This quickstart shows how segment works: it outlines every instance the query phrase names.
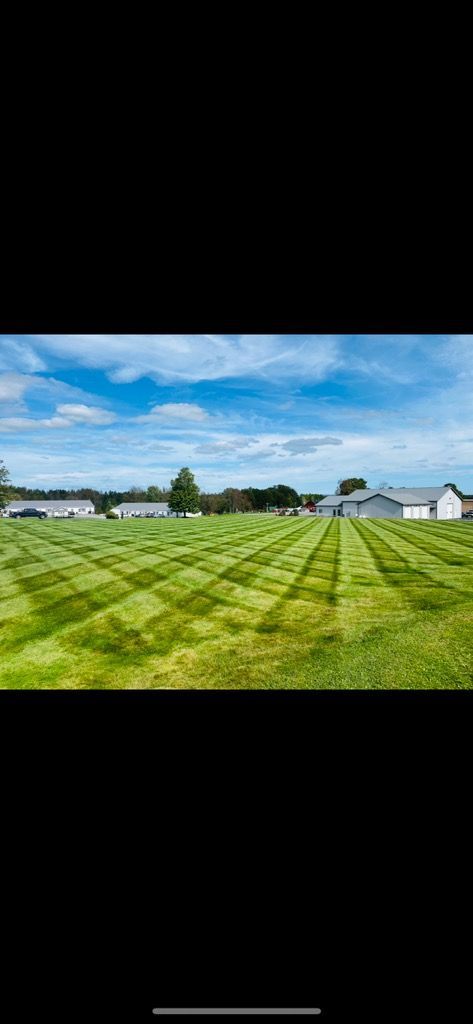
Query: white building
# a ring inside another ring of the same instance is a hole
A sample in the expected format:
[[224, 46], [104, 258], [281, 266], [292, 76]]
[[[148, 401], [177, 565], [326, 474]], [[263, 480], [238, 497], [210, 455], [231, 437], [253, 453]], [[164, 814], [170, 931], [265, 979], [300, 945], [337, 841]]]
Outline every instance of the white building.
[[28, 499], [13, 501], [6, 506], [5, 512], [11, 512], [31, 508], [46, 512], [50, 517], [68, 515], [69, 513], [77, 515], [89, 515], [95, 513], [95, 508], [90, 500], [69, 499], [57, 500]]
[[[184, 517], [184, 513], [178, 513], [174, 512], [169, 508], [169, 504], [164, 502], [123, 502], [111, 510], [121, 518], [140, 518], [147, 517], [152, 518], [175, 517]], [[200, 511], [197, 513], [187, 513], [187, 517], [191, 517], [202, 516]]]
[[176, 517], [176, 513], [172, 512], [169, 507], [168, 503], [162, 502], [123, 502], [110, 510], [121, 518], [166, 517]]
[[438, 487], [369, 489], [359, 489], [346, 496], [330, 495], [317, 503], [317, 515], [365, 518], [441, 519], [461, 519], [462, 509], [461, 500], [452, 487]]

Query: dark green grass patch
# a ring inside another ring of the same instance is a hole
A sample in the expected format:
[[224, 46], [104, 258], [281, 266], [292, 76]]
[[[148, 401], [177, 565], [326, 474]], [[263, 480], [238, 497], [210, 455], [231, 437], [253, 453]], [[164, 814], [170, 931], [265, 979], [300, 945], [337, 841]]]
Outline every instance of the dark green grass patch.
[[123, 688], [471, 688], [473, 684], [473, 530], [456, 523], [228, 516], [184, 521], [0, 521], [0, 687]]

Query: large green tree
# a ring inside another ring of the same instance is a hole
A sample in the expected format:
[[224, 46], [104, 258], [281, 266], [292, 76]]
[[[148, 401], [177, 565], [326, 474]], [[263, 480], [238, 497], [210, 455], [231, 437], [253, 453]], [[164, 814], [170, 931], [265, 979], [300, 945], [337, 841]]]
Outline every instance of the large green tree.
[[200, 512], [199, 489], [195, 482], [194, 476], [188, 467], [184, 467], [179, 472], [175, 480], [171, 480], [171, 493], [169, 499], [169, 506], [172, 511], [184, 513], [184, 517], [188, 513], [195, 513]]
[[11, 498], [11, 485], [9, 475], [7, 468], [2, 460], [0, 460], [0, 507], [3, 508]]
[[348, 495], [358, 489], [367, 489], [367, 481], [362, 478], [348, 478], [343, 480], [339, 480], [336, 492], [337, 495]]

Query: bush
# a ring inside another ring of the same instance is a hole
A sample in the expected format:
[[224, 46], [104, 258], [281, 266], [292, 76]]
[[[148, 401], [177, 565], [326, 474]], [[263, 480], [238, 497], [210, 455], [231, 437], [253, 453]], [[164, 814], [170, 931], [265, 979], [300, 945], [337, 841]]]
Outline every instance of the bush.
[[116, 513], [111, 510], [110, 510], [106, 512], [106, 519], [119, 519], [119, 517]]

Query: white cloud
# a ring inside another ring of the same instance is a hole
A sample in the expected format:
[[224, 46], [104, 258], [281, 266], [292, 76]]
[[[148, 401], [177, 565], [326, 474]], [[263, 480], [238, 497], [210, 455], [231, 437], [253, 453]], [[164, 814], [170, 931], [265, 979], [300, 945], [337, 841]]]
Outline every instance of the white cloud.
[[270, 380], [301, 380], [305, 383], [324, 379], [339, 362], [338, 339], [333, 336], [247, 335], [179, 335], [40, 335], [32, 337], [32, 341], [44, 355], [48, 354], [65, 361], [105, 371], [114, 383], [130, 383], [144, 376], [166, 384], [245, 377]]
[[57, 412], [75, 423], [83, 423], [93, 425], [100, 425], [109, 424], [115, 421], [116, 417], [115, 413], [97, 407], [87, 406], [83, 404], [73, 404], [65, 403], [57, 406]]
[[56, 429], [70, 427], [72, 424], [70, 420], [63, 417], [55, 417], [43, 419], [38, 419], [19, 417], [12, 417], [8, 418], [0, 418], [0, 432], [12, 432], [30, 430], [34, 430], [40, 428]]
[[20, 401], [28, 387], [30, 378], [21, 374], [13, 373], [5, 373], [0, 375], [0, 402], [9, 404]]
[[160, 405], [155, 405], [151, 410], [149, 414], [134, 418], [138, 422], [155, 422], [160, 419], [177, 421], [202, 421], [208, 419], [208, 414], [204, 409], [197, 405], [188, 403], [168, 403]]
[[46, 367], [43, 361], [27, 342], [4, 337], [0, 337], [0, 370], [9, 370], [24, 371], [28, 373], [34, 373], [40, 371], [44, 371]]
[[[108, 425], [116, 420], [116, 414], [103, 409], [82, 404], [65, 403], [57, 405], [56, 410], [57, 414], [46, 418], [20, 417], [16, 416], [0, 418], [0, 432], [7, 432], [23, 431], [41, 429], [57, 429], [71, 427], [80, 424], [86, 424], [92, 426]], [[5, 394], [9, 391], [11, 401], [12, 394], [18, 399], [25, 389], [29, 387], [29, 378], [21, 378], [17, 380], [3, 382]], [[4, 393], [0, 389], [0, 396]]]
[[26, 373], [6, 372], [0, 374], [0, 402], [9, 404], [20, 403], [26, 392], [31, 393], [41, 400], [55, 402], [61, 399], [70, 399], [96, 401], [96, 396], [90, 394], [79, 388], [75, 387], [53, 377], [36, 376]]

